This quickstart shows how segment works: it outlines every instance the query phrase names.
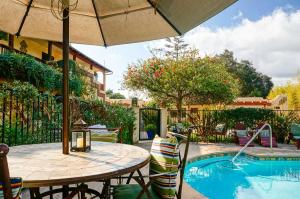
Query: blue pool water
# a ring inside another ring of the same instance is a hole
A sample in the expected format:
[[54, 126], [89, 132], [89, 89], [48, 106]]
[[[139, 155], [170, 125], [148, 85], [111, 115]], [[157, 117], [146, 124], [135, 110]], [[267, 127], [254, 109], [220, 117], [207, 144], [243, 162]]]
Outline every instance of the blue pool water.
[[300, 161], [278, 161], [252, 160], [245, 157], [241, 157], [236, 161], [237, 165], [233, 165], [228, 161], [233, 157], [229, 156], [225, 156], [223, 157], [218, 157], [201, 160], [191, 163], [186, 167], [185, 176], [185, 180], [190, 186], [210, 199], [300, 199]]

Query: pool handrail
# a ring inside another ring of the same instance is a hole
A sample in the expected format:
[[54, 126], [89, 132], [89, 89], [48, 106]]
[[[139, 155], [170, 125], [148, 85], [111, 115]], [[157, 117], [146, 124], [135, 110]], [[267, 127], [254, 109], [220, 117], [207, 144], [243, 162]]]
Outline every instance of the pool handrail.
[[260, 134], [262, 130], [264, 130], [265, 127], [269, 127], [270, 133], [270, 144], [271, 152], [273, 147], [272, 138], [272, 128], [270, 124], [266, 123], [252, 136], [252, 137], [242, 149], [240, 149], [240, 151], [233, 157], [231, 161], [232, 161], [233, 164], [234, 162], [238, 156], [245, 151], [249, 144], [251, 144], [252, 141]]

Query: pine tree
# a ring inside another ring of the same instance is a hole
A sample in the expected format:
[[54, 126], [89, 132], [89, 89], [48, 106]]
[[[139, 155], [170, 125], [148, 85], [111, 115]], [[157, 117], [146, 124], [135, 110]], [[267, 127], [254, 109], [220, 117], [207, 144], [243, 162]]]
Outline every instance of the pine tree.
[[194, 56], [196, 55], [198, 51], [189, 47], [189, 44], [185, 43], [183, 36], [176, 36], [174, 37], [165, 39], [166, 44], [165, 44], [163, 48], [157, 48], [151, 49], [152, 54], [156, 56], [158, 54], [159, 54], [167, 58], [172, 58], [170, 59], [178, 60], [186, 56]]

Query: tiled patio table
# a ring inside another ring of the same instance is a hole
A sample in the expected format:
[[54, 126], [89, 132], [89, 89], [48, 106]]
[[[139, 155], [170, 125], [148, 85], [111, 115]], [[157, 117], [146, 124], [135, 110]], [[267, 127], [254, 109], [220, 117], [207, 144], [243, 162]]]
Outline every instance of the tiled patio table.
[[108, 179], [129, 173], [137, 170], [148, 164], [150, 157], [149, 151], [136, 146], [114, 143], [92, 142], [92, 150], [89, 152], [72, 152], [68, 155], [62, 154], [62, 147], [60, 143], [25, 145], [11, 147], [8, 156], [8, 160], [11, 177], [22, 177], [25, 188], [33, 188], [64, 185], [75, 184]]

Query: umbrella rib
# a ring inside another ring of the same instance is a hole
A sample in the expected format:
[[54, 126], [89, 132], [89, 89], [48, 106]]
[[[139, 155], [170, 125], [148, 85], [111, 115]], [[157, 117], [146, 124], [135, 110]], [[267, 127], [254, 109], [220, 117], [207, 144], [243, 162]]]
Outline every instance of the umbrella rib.
[[32, 4], [33, 0], [30, 0], [30, 1], [27, 6], [25, 13], [23, 17], [20, 25], [18, 30], [16, 34], [16, 36], [20, 36], [20, 33], [23, 27], [25, 21], [27, 17]]
[[107, 47], [107, 45], [104, 35], [103, 30], [101, 25], [99, 16], [98, 12], [96, 8], [95, 2], [96, 1], [92, 0], [93, 7], [95, 12], [98, 24], [101, 34], [104, 44], [105, 47]]
[[172, 28], [176, 31], [178, 35], [182, 35], [182, 34], [174, 24], [160, 11], [158, 7], [155, 6], [151, 0], [147, 0], [147, 1], [159, 14]]

